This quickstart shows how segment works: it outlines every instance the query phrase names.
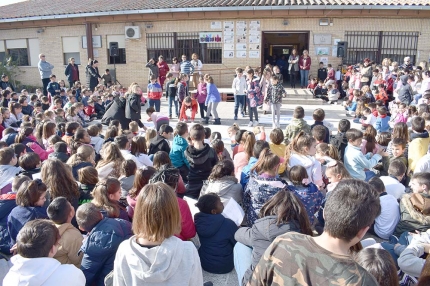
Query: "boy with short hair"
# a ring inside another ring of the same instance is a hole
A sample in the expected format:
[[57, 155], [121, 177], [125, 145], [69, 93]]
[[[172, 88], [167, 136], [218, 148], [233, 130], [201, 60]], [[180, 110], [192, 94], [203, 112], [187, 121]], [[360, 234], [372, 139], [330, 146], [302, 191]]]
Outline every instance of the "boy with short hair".
[[405, 157], [404, 153], [406, 149], [406, 141], [400, 138], [393, 138], [392, 141], [392, 155], [390, 159], [390, 161], [394, 160], [398, 160], [402, 161], [405, 166], [409, 165], [408, 164], [407, 158]]
[[22, 113], [25, 115], [29, 115], [31, 116], [33, 112], [34, 108], [33, 106], [29, 105], [28, 100], [27, 102], [27, 97], [22, 97], [19, 99], [19, 103], [21, 104], [22, 109]]
[[318, 108], [314, 110], [313, 115], [314, 123], [315, 124], [311, 125], [311, 131], [314, 127], [318, 126], [322, 126], [325, 130], [325, 137], [323, 140], [323, 142], [329, 144], [330, 136], [330, 131], [324, 124], [325, 115], [325, 111], [321, 108]]
[[367, 107], [363, 109], [363, 115], [359, 120], [362, 126], [362, 130], [364, 130], [369, 126], [371, 125], [372, 127], [376, 122], [377, 118], [373, 115], [370, 109], [370, 108]]
[[112, 85], [112, 77], [110, 73], [110, 70], [108, 69], [106, 69], [104, 74], [103, 74], [101, 78], [105, 87], [108, 87]]
[[348, 144], [345, 150], [345, 154], [348, 154], [348, 156], [344, 156], [344, 161], [345, 167], [353, 178], [367, 181], [371, 179], [376, 174], [368, 170], [370, 170], [382, 159], [383, 149], [379, 148], [377, 153], [369, 158], [364, 155], [361, 151], [361, 146], [363, 137], [363, 133], [359, 130], [355, 129], [351, 129], [346, 132], [346, 137], [348, 141]]
[[38, 102], [39, 102], [39, 98], [36, 94], [33, 94], [32, 96], [31, 94], [30, 101], [29, 105], [33, 107], [34, 107], [35, 103]]
[[99, 132], [99, 128], [95, 125], [90, 125], [87, 129], [88, 134], [91, 138], [90, 144], [94, 147], [95, 152], [99, 155], [104, 142], [104, 139], [98, 136]]
[[52, 74], [49, 78], [50, 78], [50, 81], [47, 86], [47, 90], [50, 94], [52, 98], [53, 97], [56, 95], [60, 95], [60, 90], [61, 90], [60, 86], [56, 81], [56, 76]]
[[305, 120], [303, 119], [305, 115], [303, 107], [299, 106], [297, 106], [294, 111], [293, 113], [293, 117], [290, 123], [286, 128], [285, 133], [285, 139], [284, 141], [286, 145], [301, 131], [303, 131], [308, 134], [312, 133], [311, 132], [311, 128]]
[[65, 112], [64, 110], [60, 108], [61, 109], [57, 109], [54, 111], [55, 115], [55, 123], [57, 124], [61, 123], [65, 123], [67, 122], [65, 118]]
[[173, 140], [172, 147], [169, 154], [172, 164], [176, 168], [178, 168], [182, 179], [186, 181], [189, 171], [190, 166], [188, 161], [185, 156], [185, 151], [189, 145], [187, 140], [189, 136], [187, 124], [183, 122], [179, 122], [176, 126], [175, 130], [176, 135]]
[[410, 137], [411, 141], [408, 146], [408, 174], [415, 171], [415, 167], [420, 158], [425, 156], [427, 154], [430, 141], [429, 135], [425, 128], [425, 121], [422, 117], [416, 116], [418, 117], [413, 117], [411, 122], [412, 128], [412, 132], [410, 133]]
[[69, 101], [64, 105], [64, 110], [67, 111], [75, 102], [76, 104], [76, 96], [72, 94], [68, 96]]
[[[49, 98], [47, 96], [43, 96], [41, 99], [41, 104], [42, 102], [41, 106], [43, 111], [48, 110], [50, 107]], [[36, 108], [36, 105], [35, 106]]]
[[75, 286], [80, 286], [85, 285], [85, 277], [81, 270], [72, 265], [66, 264], [62, 265], [53, 257], [57, 252], [57, 246], [60, 239], [60, 235], [58, 229], [52, 223], [47, 220], [42, 220], [36, 219], [25, 224], [23, 228], [19, 231], [17, 238], [17, 254], [11, 258], [12, 266], [3, 281], [3, 285], [58, 285], [59, 281], [67, 281], [66, 285]]
[[318, 98], [322, 98], [325, 95], [327, 95], [327, 90], [324, 84], [324, 81], [320, 79], [317, 85], [313, 91], [313, 93], [314, 97]]
[[339, 157], [341, 161], [344, 161], [344, 158], [345, 150], [348, 144], [348, 140], [346, 137], [346, 133], [351, 127], [351, 123], [346, 119], [341, 119], [338, 124], [338, 131], [336, 135], [332, 135], [330, 138], [330, 144], [334, 146], [334, 147], [338, 149]]
[[19, 166], [24, 170], [20, 172], [20, 174], [28, 176], [32, 180], [36, 179], [40, 179], [41, 175], [40, 173], [41, 171], [41, 161], [39, 155], [33, 152], [29, 152], [24, 154], [19, 158]]
[[57, 252], [53, 258], [57, 259], [62, 264], [72, 264], [79, 268], [83, 257], [82, 253], [78, 255], [79, 250], [82, 246], [83, 237], [79, 230], [74, 227], [71, 222], [75, 215], [75, 210], [65, 197], [56, 197], [49, 205], [47, 209], [47, 213], [50, 220], [54, 223], [58, 230], [61, 237], [58, 244], [59, 244]]
[[150, 82], [147, 87], [147, 94], [149, 105], [149, 107], [154, 107], [156, 112], [160, 112], [160, 100], [162, 96], [162, 88], [158, 82], [157, 79], [158, 79], [157, 75], [151, 75], [150, 78]]
[[327, 136], [326, 129], [321, 125], [317, 125], [311, 130], [311, 134], [312, 136], [316, 141], [316, 143], [317, 145], [321, 143], [326, 143], [325, 140]]
[[159, 151], [164, 151], [169, 154], [171, 149], [169, 145], [168, 140], [173, 137], [173, 128], [166, 124], [164, 124], [160, 126], [159, 131], [156, 137], [151, 141], [150, 146], [148, 151], [148, 155], [150, 155], [154, 154]]
[[405, 193], [405, 186], [401, 183], [406, 173], [407, 167], [401, 160], [395, 159], [390, 162], [388, 170], [388, 176], [381, 176], [380, 178], [383, 182], [385, 186], [387, 193], [393, 196], [399, 201]]
[[[270, 136], [270, 140], [271, 142], [269, 143], [270, 149], [272, 152], [280, 158], [284, 158], [285, 156], [287, 146], [283, 143], [284, 139], [284, 135], [281, 129], [280, 128], [276, 128], [271, 131]], [[278, 173], [281, 174], [285, 172], [286, 168], [286, 161], [284, 160], [285, 161], [280, 163]]]
[[142, 165], [138, 159], [137, 161], [137, 157], [130, 153], [129, 148], [130, 150], [130, 144], [131, 144], [126, 135], [119, 135], [121, 136], [116, 136], [114, 140], [115, 143], [118, 147], [119, 148], [122, 155], [125, 160], [130, 160], [134, 161], [137, 167], [138, 168], [142, 167]]
[[388, 132], [390, 129], [389, 123], [390, 119], [390, 116], [387, 115], [387, 108], [384, 106], [380, 106], [382, 107], [378, 107], [378, 117], [376, 121], [374, 126], [378, 133], [384, 132]]
[[[379, 215], [381, 208], [378, 195], [369, 184], [358, 180], [349, 179], [340, 181], [336, 188], [327, 198], [324, 210], [325, 224], [324, 231], [319, 237], [313, 237], [303, 234], [291, 232], [277, 237], [267, 249], [255, 269], [247, 285], [251, 286], [264, 285], [270, 285], [273, 280], [279, 285], [321, 285], [350, 284], [366, 286], [374, 286], [379, 285], [373, 276], [355, 262], [351, 257], [350, 248], [359, 242], [364, 236], [375, 218]], [[311, 271], [316, 269], [321, 269], [321, 271]], [[296, 257], [301, 257], [300, 261]]]
[[327, 68], [324, 67], [324, 63], [320, 61], [319, 66], [317, 73], [317, 76], [319, 81], [324, 81], [327, 77]]
[[236, 76], [233, 80], [232, 87], [234, 95], [235, 102], [234, 113], [234, 120], [237, 120], [237, 118], [239, 107], [241, 111], [241, 116], [244, 117], [243, 108], [246, 103], [245, 93], [246, 87], [247, 89], [247, 84], [245, 76], [243, 74], [243, 69], [238, 67], [235, 71], [236, 72]]
[[1, 177], [0, 185], [0, 189], [1, 193], [8, 193], [11, 189], [11, 184], [16, 175], [22, 170], [20, 167], [16, 167], [17, 162], [17, 158], [15, 153], [13, 149], [9, 147], [4, 148], [0, 149], [0, 179]]
[[217, 164], [218, 160], [217, 154], [208, 144], [204, 143], [204, 139], [205, 135], [204, 127], [200, 124], [196, 124], [191, 128], [190, 132], [190, 136], [192, 145], [188, 146], [184, 153], [185, 157], [189, 164], [190, 168], [188, 176], [188, 183], [186, 187], [186, 191], [185, 195], [194, 199], [196, 199], [199, 197], [201, 189], [203, 185], [203, 181], [207, 180], [211, 172], [213, 167]]
[[81, 101], [84, 106], [86, 106], [89, 104], [87, 103], [90, 98], [90, 90], [87, 88], [86, 88], [82, 90], [82, 97]]
[[104, 217], [98, 208], [93, 203], [86, 203], [78, 207], [76, 214], [76, 219], [80, 230], [84, 231], [88, 233], [84, 240], [80, 251], [84, 253], [80, 268], [84, 273], [86, 280], [86, 285], [96, 285], [100, 286], [104, 285], [104, 279], [113, 269], [116, 252], [121, 242], [129, 238], [133, 235], [130, 222], [117, 218], [108, 218]]
[[70, 156], [69, 157], [68, 150], [68, 146], [65, 142], [61, 141], [54, 144], [54, 152], [48, 155], [48, 158], [54, 158], [59, 160], [63, 162], [64, 163], [66, 163]]

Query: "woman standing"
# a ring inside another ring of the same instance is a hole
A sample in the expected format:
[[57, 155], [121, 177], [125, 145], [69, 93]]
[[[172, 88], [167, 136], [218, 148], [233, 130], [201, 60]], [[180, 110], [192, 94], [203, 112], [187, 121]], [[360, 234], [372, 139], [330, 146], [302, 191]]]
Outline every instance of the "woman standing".
[[95, 88], [98, 84], [100, 80], [101, 76], [99, 75], [98, 68], [98, 61], [89, 59], [88, 65], [86, 67], [86, 79], [87, 85], [90, 89], [93, 92]]
[[299, 62], [300, 73], [301, 81], [301, 88], [303, 89], [307, 87], [308, 86], [308, 82], [309, 72], [311, 65], [311, 59], [309, 56], [308, 50], [304, 50], [303, 52], [303, 56], [300, 57]]
[[161, 54], [158, 59], [158, 63], [157, 64], [159, 73], [158, 76], [158, 80], [160, 84], [162, 89], [164, 89], [164, 83], [166, 79], [166, 76], [170, 69], [167, 63], [167, 62], [164, 61], [164, 58]]
[[172, 64], [170, 66], [170, 74], [171, 72], [174, 78], [179, 78], [180, 68], [180, 63], [179, 65], [177, 57], [174, 57], [172, 60]]
[[208, 76], [204, 79], [207, 83], [207, 97], [205, 102], [205, 106], [207, 106], [207, 111], [206, 115], [205, 124], [209, 124], [209, 117], [211, 114], [214, 118], [214, 125], [221, 125], [220, 118], [218, 117], [217, 108], [218, 104], [221, 100], [220, 94], [211, 76]]
[[69, 59], [69, 63], [66, 68], [65, 70], [65, 74], [69, 83], [70, 88], [72, 88], [75, 82], [78, 81], [79, 81], [79, 69], [77, 65], [75, 64], [75, 60], [73, 57]]
[[137, 122], [140, 128], [144, 126], [140, 119], [141, 119], [141, 101], [142, 91], [139, 85], [135, 84], [130, 87], [130, 92], [128, 95], [126, 100], [125, 115], [126, 118]]
[[369, 58], [365, 58], [364, 61], [363, 66], [360, 71], [361, 77], [360, 81], [361, 83], [360, 88], [366, 85], [370, 86], [370, 84], [372, 76], [372, 69], [371, 62]]
[[295, 88], [295, 84], [298, 77], [299, 67], [298, 61], [299, 63], [299, 57], [295, 48], [294, 50], [293, 48], [292, 53], [289, 57], [288, 61], [289, 65], [288, 69], [290, 73], [290, 80], [291, 88]]
[[192, 57], [191, 63], [194, 67], [193, 78], [193, 87], [197, 89], [199, 76], [201, 74], [201, 70], [203, 66], [202, 62], [199, 59], [197, 54], [193, 52]]

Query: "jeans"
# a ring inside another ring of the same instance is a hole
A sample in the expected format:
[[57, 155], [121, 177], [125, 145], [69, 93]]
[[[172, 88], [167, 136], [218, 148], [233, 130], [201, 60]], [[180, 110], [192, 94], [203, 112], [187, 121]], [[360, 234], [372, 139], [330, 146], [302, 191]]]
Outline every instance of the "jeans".
[[[280, 121], [280, 112], [281, 104], [279, 103], [273, 104], [272, 102], [271, 106], [272, 118], [272, 124], [274, 124], [278, 125]], [[276, 114], [276, 122], [275, 119], [275, 112]]]
[[219, 119], [218, 114], [216, 108], [217, 110], [217, 106], [219, 102], [209, 102], [207, 106], [206, 118], [207, 117], [208, 117], [208, 119], [211, 114], [212, 114], [214, 118], [215, 119]]
[[46, 97], [48, 94], [47, 88], [49, 81], [50, 83], [50, 79], [48, 78], [44, 78], [42, 79], [43, 87], [43, 93]]
[[234, 264], [235, 268], [238, 278], [239, 285], [242, 285], [242, 280], [244, 276], [246, 271], [251, 267], [252, 263], [252, 248], [249, 247], [239, 242], [237, 242], [233, 250], [234, 254]]
[[174, 103], [176, 115], [178, 118], [179, 116], [178, 101], [175, 100], [175, 97], [170, 96], [168, 97], [169, 111], [169, 117], [173, 116], [172, 115], [172, 106]]
[[160, 112], [161, 100], [159, 99], [148, 99], [149, 105], [149, 107], [154, 107], [156, 112]]
[[237, 118], [239, 107], [240, 106], [241, 113], [243, 114], [243, 110], [245, 102], [245, 95], [235, 95], [234, 98], [235, 102], [234, 111], [235, 118], [236, 116]]
[[292, 88], [295, 88], [295, 84], [298, 77], [298, 72], [296, 71], [290, 71], [290, 83]]
[[200, 114], [202, 119], [205, 118], [205, 112], [207, 112], [207, 107], [204, 102], [203, 103], [199, 103]]
[[412, 106], [412, 103], [416, 103], [413, 105], [417, 105], [420, 98], [421, 99], [422, 98], [422, 94], [416, 94], [415, 96], [414, 94], [414, 99], [411, 104]]
[[[382, 242], [381, 245], [384, 249], [388, 251], [393, 258], [397, 267], [398, 267], [397, 259], [400, 257], [395, 253], [394, 248], [394, 244], [390, 244], [389, 242]], [[398, 243], [405, 247], [403, 247], [403, 249], [410, 244], [412, 240], [412, 236], [408, 233], [410, 232], [405, 232], [400, 235]]]
[[257, 107], [249, 107], [249, 113], [250, 121], [253, 121], [253, 115], [255, 115], [255, 119], [258, 123], [258, 112]]
[[376, 176], [376, 174], [374, 172], [370, 171], [365, 171], [365, 175], [366, 175], [365, 181], [367, 182], [372, 178]]
[[307, 87], [308, 85], [308, 80], [309, 70], [300, 70], [301, 84], [302, 87]]

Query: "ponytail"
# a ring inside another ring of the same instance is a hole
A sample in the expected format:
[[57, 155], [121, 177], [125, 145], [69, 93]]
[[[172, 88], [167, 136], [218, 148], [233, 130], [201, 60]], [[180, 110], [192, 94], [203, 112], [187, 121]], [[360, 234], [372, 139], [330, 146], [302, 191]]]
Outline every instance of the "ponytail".
[[294, 138], [287, 147], [285, 158], [287, 160], [291, 159], [290, 158], [292, 153], [295, 153], [303, 155], [308, 155], [303, 153], [303, 148], [307, 147], [310, 148], [312, 144], [316, 141], [313, 137], [307, 134], [303, 131], [300, 131]]
[[254, 133], [248, 131], [246, 132], [245, 133], [245, 140], [243, 145], [244, 147], [244, 152], [248, 155], [248, 159], [252, 157], [253, 155], [253, 149], [256, 142]]
[[259, 158], [255, 165], [251, 168], [251, 172], [254, 171], [258, 174], [260, 174], [266, 172], [273, 172], [277, 168], [280, 163], [280, 158], [269, 149], [264, 149], [260, 154]]

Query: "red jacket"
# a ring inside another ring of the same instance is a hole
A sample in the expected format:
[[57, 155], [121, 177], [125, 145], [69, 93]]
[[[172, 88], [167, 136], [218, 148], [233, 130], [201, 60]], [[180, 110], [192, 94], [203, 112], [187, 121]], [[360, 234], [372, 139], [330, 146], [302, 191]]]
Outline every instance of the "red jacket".
[[[306, 62], [306, 65], [304, 65], [304, 63], [303, 56], [301, 56], [298, 63], [299, 63], [300, 70], [310, 70], [311, 64], [311, 59], [308, 55]], [[304, 68], [300, 68], [303, 66], [304, 66]]]
[[164, 62], [158, 62], [157, 64], [159, 71], [159, 77], [165, 77], [167, 73], [168, 73], [170, 69], [166, 61], [162, 61]]
[[84, 113], [89, 116], [90, 116], [95, 113], [95, 109], [94, 106], [86, 105], [88, 106], [84, 107]]
[[187, 202], [181, 198], [177, 198], [181, 216], [181, 230], [180, 234], [176, 236], [182, 240], [189, 240], [195, 236], [196, 235], [196, 231], [195, 226], [191, 212]]
[[[194, 120], [196, 112], [197, 114], [198, 108], [198, 104], [196, 100], [194, 99], [192, 99], [191, 108], [191, 118], [193, 122]], [[180, 113], [179, 120], [187, 120], [186, 111], [189, 107], [186, 106], [185, 102], [182, 102]]]

